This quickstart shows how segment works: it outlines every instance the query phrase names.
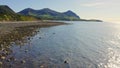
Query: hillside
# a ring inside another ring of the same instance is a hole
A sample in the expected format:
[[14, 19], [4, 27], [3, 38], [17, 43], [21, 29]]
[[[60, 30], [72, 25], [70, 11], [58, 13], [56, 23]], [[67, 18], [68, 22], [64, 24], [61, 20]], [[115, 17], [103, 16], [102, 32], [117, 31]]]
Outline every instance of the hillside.
[[0, 21], [24, 21], [35, 20], [37, 19], [31, 16], [26, 16], [15, 13], [12, 9], [5, 5], [0, 5]]
[[35, 10], [31, 8], [27, 8], [17, 13], [24, 15], [28, 15], [32, 16], [37, 17], [44, 20], [80, 20], [80, 17], [78, 15], [71, 11], [63, 12], [63, 13], [52, 10], [48, 8], [46, 8], [39, 10]]
[[103, 22], [100, 20], [92, 19], [90, 20], [82, 19], [76, 14], [70, 10], [62, 13], [60, 12], [55, 11], [48, 8], [46, 8], [39, 10], [35, 10], [31, 8], [27, 8], [17, 13], [16, 13], [10, 8], [6, 5], [0, 5], [0, 21], [27, 21], [42, 20], [60, 20], [75, 21], [94, 21]]

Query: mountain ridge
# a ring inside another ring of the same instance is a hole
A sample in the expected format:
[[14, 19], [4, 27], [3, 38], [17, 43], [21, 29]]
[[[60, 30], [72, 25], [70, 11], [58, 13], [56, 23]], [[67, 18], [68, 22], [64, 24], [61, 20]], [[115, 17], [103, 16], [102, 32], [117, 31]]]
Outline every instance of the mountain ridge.
[[102, 22], [102, 20], [90, 19], [91, 20], [82, 19], [75, 13], [70, 10], [69, 10], [65, 12], [58, 12], [54, 10], [52, 10], [48, 8], [44, 8], [40, 10], [36, 10], [31, 8], [27, 8], [19, 12], [22, 12], [22, 15], [21, 13], [17, 13], [12, 10], [9, 6], [5, 5], [0, 5], [0, 21], [27, 21], [42, 20], [60, 20], [75, 21], [89, 21]]
[[53, 10], [49, 8], [42, 8], [44, 9], [36, 10], [31, 8], [27, 8], [17, 13], [24, 15], [29, 15], [37, 17], [42, 19], [46, 19], [49, 20], [47, 19], [54, 20], [79, 20], [80, 18], [77, 14], [70, 10], [62, 13], [63, 12], [60, 12]]

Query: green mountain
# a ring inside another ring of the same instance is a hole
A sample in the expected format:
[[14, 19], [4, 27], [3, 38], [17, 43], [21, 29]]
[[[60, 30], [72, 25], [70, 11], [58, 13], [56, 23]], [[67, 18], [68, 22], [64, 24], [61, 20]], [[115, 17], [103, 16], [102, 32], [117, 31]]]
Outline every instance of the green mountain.
[[63, 13], [52, 10], [48, 8], [46, 8], [39, 10], [35, 10], [31, 8], [27, 8], [17, 13], [24, 15], [28, 15], [32, 16], [45, 20], [80, 20], [80, 17], [76, 14], [73, 12], [69, 10], [69, 11]]
[[45, 8], [40, 10], [36, 10], [29, 8], [23, 10], [18, 13], [16, 13], [10, 8], [6, 5], [0, 5], [0, 21], [26, 21], [41, 20], [60, 20], [75, 21], [93, 21], [97, 22], [95, 21], [99, 22], [103, 22], [101, 20], [91, 19], [92, 20], [81, 19], [78, 15], [71, 11], [70, 10], [62, 13], [60, 12], [55, 11], [48, 8]]
[[37, 19], [31, 16], [26, 16], [15, 13], [13, 10], [6, 5], [0, 5], [0, 21], [26, 21], [31, 20], [35, 20]]

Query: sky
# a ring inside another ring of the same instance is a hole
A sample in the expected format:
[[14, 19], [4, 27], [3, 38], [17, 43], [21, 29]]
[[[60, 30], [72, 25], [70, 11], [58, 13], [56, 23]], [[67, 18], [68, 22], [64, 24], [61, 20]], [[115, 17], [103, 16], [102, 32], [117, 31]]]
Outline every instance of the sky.
[[120, 0], [0, 0], [0, 5], [7, 5], [11, 8], [16, 12], [18, 12], [26, 8], [40, 9], [45, 8], [49, 8], [60, 12], [64, 12], [68, 10], [72, 10], [73, 11], [81, 17], [81, 18], [86, 19], [98, 19], [109, 22], [120, 22]]

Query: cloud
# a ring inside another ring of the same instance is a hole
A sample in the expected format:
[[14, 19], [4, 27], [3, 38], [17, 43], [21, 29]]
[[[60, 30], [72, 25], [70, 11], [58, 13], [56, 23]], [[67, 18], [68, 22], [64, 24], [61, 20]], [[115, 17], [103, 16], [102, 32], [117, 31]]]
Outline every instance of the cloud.
[[106, 8], [111, 7], [119, 6], [120, 0], [93, 0], [91, 1], [90, 1], [86, 3], [81, 4], [81, 6], [88, 7], [103, 7], [101, 8], [105, 7], [104, 8], [108, 7]]
[[93, 3], [86, 3], [81, 5], [81, 6], [88, 7], [95, 7], [104, 5], [104, 3], [102, 2], [95, 2]]

